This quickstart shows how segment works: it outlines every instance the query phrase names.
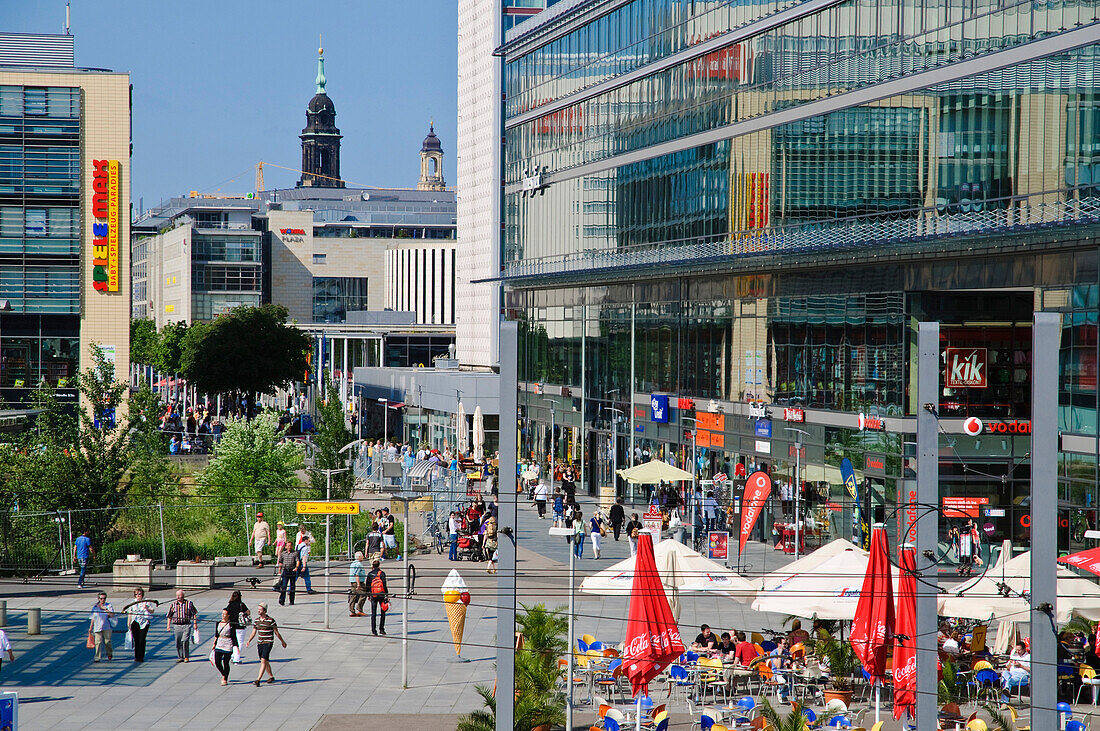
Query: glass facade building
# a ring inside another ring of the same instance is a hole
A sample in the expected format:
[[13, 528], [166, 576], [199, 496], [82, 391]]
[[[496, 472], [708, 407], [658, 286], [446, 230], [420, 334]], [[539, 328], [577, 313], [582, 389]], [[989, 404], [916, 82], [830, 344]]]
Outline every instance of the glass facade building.
[[[981, 384], [961, 385], [943, 368], [941, 400], [941, 495], [989, 528], [991, 539], [1028, 540], [1032, 312], [1059, 311], [1063, 329], [1059, 399], [1062, 440], [1059, 498], [1084, 510], [1063, 510], [1064, 548], [1097, 523], [1097, 233], [1100, 229], [1100, 66], [1097, 5], [1083, 2], [1052, 4], [898, 0], [881, 3], [631, 1], [568, 3], [509, 33], [503, 48], [505, 71], [502, 252], [507, 314], [520, 322], [520, 397], [523, 455], [541, 457], [551, 450], [584, 468], [584, 488], [594, 495], [611, 484], [612, 452], [619, 465], [654, 456], [696, 468], [701, 479], [761, 466], [790, 481], [798, 454], [808, 500], [842, 497], [839, 460], [851, 458], [883, 517], [914, 486], [916, 322], [940, 321], [942, 349], [979, 350], [986, 370]], [[961, 427], [967, 416], [983, 419], [984, 432], [967, 435]], [[556, 402], [556, 431], [551, 435], [549, 399]]]

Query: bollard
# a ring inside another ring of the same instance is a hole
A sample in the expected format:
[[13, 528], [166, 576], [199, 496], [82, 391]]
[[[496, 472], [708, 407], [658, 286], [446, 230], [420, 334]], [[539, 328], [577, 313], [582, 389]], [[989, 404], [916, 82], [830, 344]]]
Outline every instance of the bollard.
[[7, 627], [7, 609], [6, 600], [0, 600], [0, 627]]
[[27, 632], [28, 636], [37, 635], [41, 634], [41, 608], [33, 608], [28, 610], [28, 614], [27, 621], [28, 625]]

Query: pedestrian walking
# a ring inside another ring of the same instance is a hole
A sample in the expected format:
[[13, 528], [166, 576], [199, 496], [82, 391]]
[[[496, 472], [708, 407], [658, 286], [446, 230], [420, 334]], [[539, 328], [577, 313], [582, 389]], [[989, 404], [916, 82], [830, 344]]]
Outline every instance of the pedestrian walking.
[[625, 529], [628, 539], [630, 550], [630, 556], [633, 557], [636, 555], [639, 534], [642, 528], [638, 513], [632, 513], [631, 519], [626, 525]]
[[2, 668], [3, 653], [6, 653], [10, 662], [14, 662], [15, 658], [10, 642], [4, 630], [0, 629], [0, 668]]
[[146, 652], [146, 640], [151, 619], [154, 614], [155, 603], [145, 600], [144, 590], [139, 587], [133, 591], [134, 600], [127, 608], [127, 625], [133, 646], [135, 662], [140, 663], [144, 661]]
[[601, 540], [606, 530], [599, 512], [594, 512], [590, 520], [590, 527], [593, 555], [593, 559], [599, 559], [601, 550]]
[[586, 525], [581, 512], [578, 510], [573, 512], [572, 525], [574, 533], [574, 553], [577, 558], [583, 558], [583, 548], [586, 529]]
[[565, 503], [564, 495], [560, 489], [556, 489], [553, 498], [552, 506], [553, 510], [553, 527], [562, 527], [564, 523]]
[[263, 568], [263, 550], [270, 539], [270, 529], [269, 524], [265, 521], [263, 512], [257, 512], [256, 517], [256, 521], [252, 529], [251, 538], [257, 557], [256, 558], [259, 568]]
[[290, 606], [295, 604], [295, 587], [300, 565], [299, 553], [295, 551], [284, 542], [283, 547], [278, 559], [277, 568], [281, 573], [279, 605], [284, 605], [289, 592]]
[[111, 642], [111, 636], [115, 616], [112, 605], [107, 601], [107, 593], [100, 591], [97, 596], [97, 602], [91, 610], [89, 632], [93, 635], [94, 649], [94, 662], [99, 663], [105, 647], [107, 661], [113, 659], [113, 648]]
[[276, 556], [281, 555], [287, 544], [287, 532], [283, 521], [277, 521], [275, 544], [275, 552]]
[[395, 518], [390, 515], [389, 508], [383, 508], [383, 514], [380, 529], [385, 547], [391, 551], [391, 556], [398, 555], [395, 528]]
[[221, 619], [215, 624], [214, 637], [213, 664], [222, 676], [221, 685], [227, 686], [233, 655], [238, 646], [237, 634], [231, 619], [230, 610], [227, 608], [222, 610]]
[[260, 665], [259, 675], [254, 682], [254, 686], [259, 686], [265, 672], [269, 675], [268, 683], [274, 683], [275, 679], [270, 663], [270, 654], [275, 638], [278, 638], [284, 650], [288, 645], [279, 632], [276, 621], [267, 612], [267, 602], [259, 602], [258, 607], [258, 615], [253, 624], [253, 629], [246, 642], [246, 648], [253, 639], [257, 639], [257, 648]]
[[299, 555], [299, 576], [304, 580], [306, 593], [310, 595], [316, 594], [311, 585], [311, 577], [309, 571], [308, 562], [313, 541], [312, 535], [307, 532], [297, 544], [297, 551]]
[[240, 648], [244, 646], [247, 625], [251, 623], [251, 613], [247, 606], [243, 603], [241, 591], [233, 591], [230, 600], [225, 609], [229, 612], [229, 620], [236, 634], [237, 641], [233, 658], [234, 663], [240, 664], [243, 660]]
[[613, 531], [614, 540], [617, 542], [619, 539], [620, 533], [625, 522], [625, 512], [622, 499], [620, 497], [611, 507], [609, 513], [609, 521]]
[[[389, 607], [387, 582], [385, 573], [380, 567], [380, 561], [376, 559], [372, 563], [372, 569], [367, 576], [367, 584], [370, 590], [372, 634], [385, 636], [385, 618]], [[380, 620], [376, 623], [377, 616], [380, 612]]]
[[534, 489], [534, 500], [538, 515], [538, 519], [544, 519], [546, 510], [546, 505], [548, 494], [548, 488], [546, 484], [539, 482]]
[[457, 546], [458, 540], [458, 536], [461, 526], [461, 519], [456, 511], [452, 511], [448, 520], [449, 539], [450, 543], [449, 556], [449, 561], [458, 561]]
[[349, 597], [349, 617], [362, 617], [366, 615], [362, 610], [367, 597], [366, 583], [367, 579], [367, 573], [363, 563], [364, 556], [362, 552], [355, 552], [353, 563], [349, 567], [350, 592]]
[[88, 533], [88, 529], [84, 529], [81, 534], [74, 542], [74, 563], [79, 567], [78, 584], [78, 588], [84, 588], [87, 567], [90, 559], [95, 556], [95, 551]]
[[184, 590], [176, 590], [176, 600], [169, 607], [167, 617], [167, 630], [175, 634], [177, 654], [177, 663], [189, 661], [190, 644], [193, 632], [197, 633], [198, 623], [198, 614], [194, 604], [185, 598]]

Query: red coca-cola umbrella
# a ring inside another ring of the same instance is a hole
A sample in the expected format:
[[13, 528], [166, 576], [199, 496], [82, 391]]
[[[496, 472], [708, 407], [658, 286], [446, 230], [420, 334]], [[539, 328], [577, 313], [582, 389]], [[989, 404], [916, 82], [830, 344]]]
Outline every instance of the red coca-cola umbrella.
[[879, 700], [881, 685], [885, 677], [888, 645], [892, 642], [895, 622], [891, 565], [889, 559], [889, 548], [885, 531], [880, 527], [875, 527], [872, 532], [868, 565], [854, 617], [850, 639], [853, 648], [876, 687], [876, 723], [879, 719]]
[[641, 697], [647, 693], [649, 682], [684, 652], [684, 646], [655, 564], [652, 539], [648, 532], [641, 532], [638, 541], [635, 570], [630, 600], [624, 650], [622, 654], [622, 667], [631, 684], [633, 693], [638, 699], [638, 729], [640, 725]]
[[898, 587], [894, 642], [893, 669], [894, 699], [894, 719], [899, 720], [907, 711], [911, 718], [915, 717], [916, 670], [916, 597], [915, 560], [913, 548], [908, 546], [901, 549], [899, 557], [900, 574]]
[[1058, 558], [1057, 561], [1077, 568], [1083, 569], [1097, 575], [1100, 575], [1100, 547], [1097, 547]]

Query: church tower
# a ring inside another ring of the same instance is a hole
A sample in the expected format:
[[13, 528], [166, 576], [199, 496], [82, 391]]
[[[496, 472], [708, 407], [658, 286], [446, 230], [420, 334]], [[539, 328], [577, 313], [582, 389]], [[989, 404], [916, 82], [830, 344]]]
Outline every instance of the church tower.
[[325, 90], [323, 48], [319, 48], [318, 69], [316, 80], [316, 93], [307, 106], [307, 123], [300, 136], [302, 143], [302, 175], [296, 187], [317, 187], [344, 188], [344, 183], [340, 178], [340, 141], [342, 136], [335, 124], [335, 107]]
[[424, 139], [420, 153], [421, 163], [421, 172], [417, 190], [438, 191], [446, 190], [446, 185], [443, 175], [443, 153], [440, 141], [434, 132], [434, 123], [431, 123], [428, 136]]

